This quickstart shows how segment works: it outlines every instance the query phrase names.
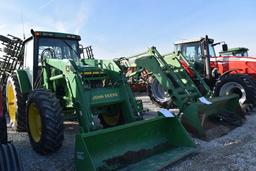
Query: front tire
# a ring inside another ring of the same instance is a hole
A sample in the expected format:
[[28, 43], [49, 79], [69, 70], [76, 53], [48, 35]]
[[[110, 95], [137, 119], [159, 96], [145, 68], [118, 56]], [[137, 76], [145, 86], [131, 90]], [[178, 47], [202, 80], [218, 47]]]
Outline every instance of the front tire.
[[256, 84], [252, 77], [248, 76], [250, 75], [242, 74], [229, 74], [222, 76], [216, 83], [213, 90], [214, 97], [215, 96], [220, 96], [229, 95], [233, 93], [235, 93], [239, 95], [239, 101], [240, 105], [244, 111], [250, 111], [253, 105], [254, 106], [256, 103]]
[[59, 101], [53, 93], [45, 90], [39, 89], [40, 90], [35, 90], [30, 93], [27, 103], [26, 110], [28, 121], [28, 130], [30, 142], [34, 150], [39, 154], [43, 155], [55, 152], [61, 147], [64, 139], [64, 127], [63, 123], [64, 119], [64, 115]]

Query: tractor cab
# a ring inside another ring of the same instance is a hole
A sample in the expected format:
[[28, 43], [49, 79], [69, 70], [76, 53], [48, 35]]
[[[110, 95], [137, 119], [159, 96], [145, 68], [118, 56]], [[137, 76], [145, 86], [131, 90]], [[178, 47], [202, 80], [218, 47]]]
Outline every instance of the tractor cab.
[[179, 51], [192, 67], [199, 72], [202, 77], [211, 82], [211, 78], [213, 77], [216, 79], [219, 75], [218, 70], [212, 68], [215, 68], [215, 63], [211, 62], [216, 60], [215, 46], [218, 45], [222, 44], [222, 49], [223, 53], [228, 51], [228, 46], [224, 41], [220, 42], [214, 43], [214, 40], [210, 38], [206, 35], [206, 37], [196, 38], [198, 39], [187, 40], [183, 40], [175, 42], [175, 51]]
[[183, 40], [175, 42], [175, 51], [179, 51], [197, 71], [199, 71], [199, 73], [204, 73], [205, 69], [206, 66], [204, 61], [207, 59], [206, 56], [206, 50], [208, 51], [209, 55], [209, 57], [215, 57], [216, 55], [214, 47], [215, 46], [214, 41], [213, 39], [207, 39], [208, 43], [205, 43], [206, 39], [202, 37], [200, 38], [193, 39], [189, 40]]
[[249, 49], [244, 47], [238, 47], [236, 48], [231, 48], [226, 51], [223, 51], [219, 52], [219, 55], [222, 56], [233, 56], [244, 57], [248, 57], [248, 53]]
[[[202, 37], [200, 38], [188, 40], [183, 40], [175, 42], [175, 49], [176, 51], [180, 51], [184, 57], [186, 57], [187, 60], [193, 63], [198, 62], [202, 62], [204, 55], [204, 43], [205, 38]], [[209, 43], [208, 46], [210, 54], [210, 56], [216, 56], [216, 55], [213, 44], [214, 40], [213, 39], [209, 39]]]
[[80, 56], [79, 49], [79, 41], [81, 40], [80, 36], [71, 34], [52, 32], [47, 32], [35, 31], [31, 30], [32, 36], [25, 40], [24, 43], [24, 63], [23, 67], [27, 72], [30, 82], [31, 83], [35, 83], [37, 77], [41, 70], [42, 62], [43, 59], [51, 58], [54, 59], [70, 59], [75, 60], [73, 61], [79, 60]]

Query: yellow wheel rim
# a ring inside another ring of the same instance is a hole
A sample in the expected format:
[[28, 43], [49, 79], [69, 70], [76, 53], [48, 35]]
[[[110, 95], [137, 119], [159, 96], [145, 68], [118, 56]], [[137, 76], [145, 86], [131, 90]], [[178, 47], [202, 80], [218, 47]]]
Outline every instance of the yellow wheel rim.
[[10, 83], [8, 84], [7, 85], [7, 93], [6, 91], [7, 97], [7, 101], [8, 111], [10, 119], [11, 124], [12, 123], [16, 123], [16, 115], [17, 107], [16, 100], [15, 96], [14, 89], [13, 85]]
[[113, 126], [118, 124], [120, 119], [120, 113], [119, 113], [116, 115], [102, 114], [102, 117], [105, 123], [110, 126]]
[[35, 103], [31, 103], [29, 106], [28, 111], [28, 117], [29, 127], [30, 133], [34, 141], [38, 143], [40, 141], [41, 137], [41, 127], [42, 125], [40, 113]]

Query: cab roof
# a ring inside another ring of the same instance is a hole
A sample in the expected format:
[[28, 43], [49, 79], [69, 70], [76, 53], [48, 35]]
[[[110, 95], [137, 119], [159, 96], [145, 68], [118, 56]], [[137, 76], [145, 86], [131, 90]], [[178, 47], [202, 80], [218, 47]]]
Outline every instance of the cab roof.
[[32, 28], [31, 31], [32, 36], [31, 36], [24, 41], [25, 42], [31, 39], [33, 38], [31, 37], [37, 37], [35, 38], [43, 37], [54, 38], [67, 39], [71, 39], [80, 41], [81, 39], [82, 38], [78, 35], [66, 33], [56, 32], [40, 31], [34, 31]]
[[[177, 41], [174, 43], [175, 45], [182, 44], [192, 43], [204, 41], [203, 40], [206, 38], [202, 37], [197, 37], [199, 38], [188, 39], [184, 39]], [[209, 39], [209, 40], [212, 44], [214, 41], [213, 39]]]

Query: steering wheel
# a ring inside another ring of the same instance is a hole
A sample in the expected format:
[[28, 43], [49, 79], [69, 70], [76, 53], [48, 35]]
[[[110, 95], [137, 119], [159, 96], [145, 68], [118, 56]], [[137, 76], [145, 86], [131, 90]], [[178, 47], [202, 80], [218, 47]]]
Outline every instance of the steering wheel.
[[53, 48], [47, 48], [43, 50], [41, 54], [41, 61], [42, 61], [47, 58], [56, 58], [56, 56], [55, 52]]

